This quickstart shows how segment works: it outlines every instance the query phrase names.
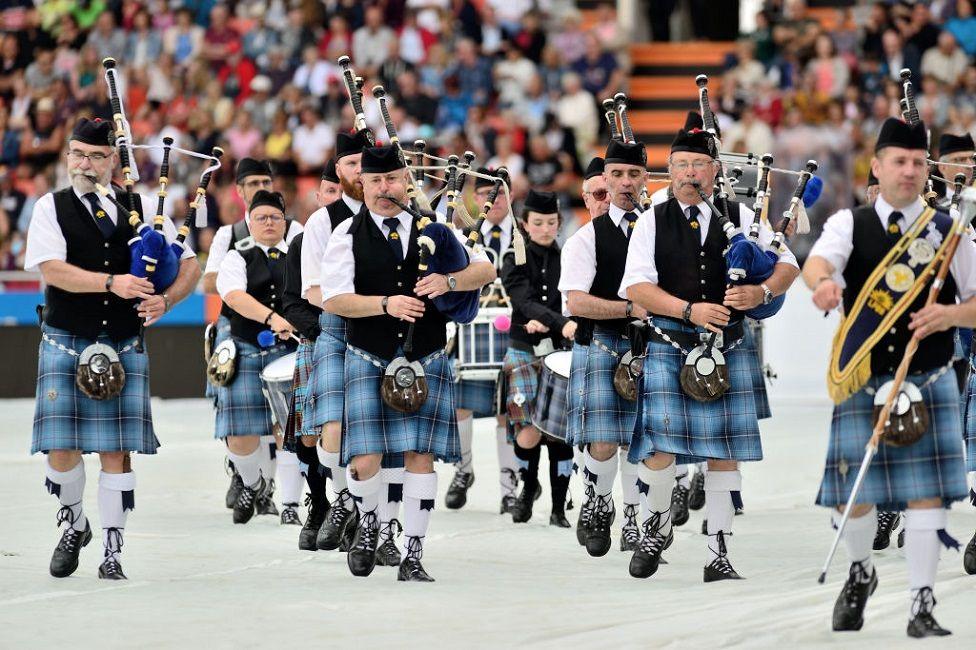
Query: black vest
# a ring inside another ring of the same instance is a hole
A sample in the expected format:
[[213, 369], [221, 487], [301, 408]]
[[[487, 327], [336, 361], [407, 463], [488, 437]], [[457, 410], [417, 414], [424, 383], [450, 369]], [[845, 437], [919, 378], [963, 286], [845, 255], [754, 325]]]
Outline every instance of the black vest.
[[[407, 254], [403, 262], [397, 264], [383, 231], [375, 224], [365, 206], [354, 218], [348, 232], [352, 236], [355, 265], [354, 288], [357, 295], [380, 296], [405, 295], [415, 297], [413, 290], [418, 278], [419, 249], [417, 243], [418, 234], [415, 221], [412, 226]], [[348, 341], [352, 345], [384, 359], [392, 359], [405, 340], [409, 323], [384, 314], [378, 316], [348, 319]], [[410, 359], [418, 359], [445, 347], [447, 318], [438, 311], [429, 299], [424, 298], [425, 308], [424, 316], [416, 322]]]
[[[283, 253], [272, 270], [269, 258], [261, 248], [256, 245], [249, 249], [238, 252], [245, 261], [247, 281], [247, 293], [263, 305], [280, 313], [284, 286], [286, 260], [288, 256]], [[256, 345], [258, 335], [261, 331], [269, 329], [268, 325], [247, 318], [231, 310], [231, 335]]]
[[315, 340], [320, 332], [319, 317], [322, 312], [321, 308], [314, 306], [301, 296], [302, 285], [301, 262], [303, 233], [299, 233], [291, 241], [285, 263], [285, 269], [284, 288], [282, 296], [282, 309], [281, 313], [306, 339]]
[[[251, 236], [247, 220], [242, 219], [231, 225], [231, 235], [228, 246], [227, 251], [236, 250], [237, 243]], [[226, 303], [222, 303], [220, 314], [230, 320], [233, 316], [234, 312]], [[288, 237], [293, 220], [286, 216], [285, 223], [285, 234], [284, 238], [287, 243]]]
[[[692, 228], [676, 199], [672, 198], [654, 207], [655, 229], [655, 262], [658, 273], [658, 286], [677, 298], [692, 303], [704, 302], [723, 304], [727, 283], [727, 268], [723, 252], [728, 246], [728, 240], [721, 227], [717, 216], [713, 214], [709, 220], [709, 227], [704, 244], [701, 243], [700, 230]], [[730, 201], [731, 222], [738, 227], [740, 222], [739, 204]], [[733, 311], [732, 320], [737, 321], [742, 315]]]
[[[104, 238], [99, 228], [95, 223], [89, 208], [78, 199], [72, 188], [68, 187], [53, 194], [56, 217], [66, 243], [66, 262], [88, 271], [115, 274], [129, 274], [131, 266], [131, 256], [128, 241], [136, 234], [123, 213], [119, 213], [115, 231], [108, 239]], [[136, 300], [125, 300], [111, 293], [75, 293], [48, 286], [45, 291], [44, 322], [51, 326], [66, 330], [78, 336], [93, 339], [103, 332], [116, 342], [139, 334], [141, 321], [134, 307]], [[141, 200], [135, 195], [135, 210], [142, 216]], [[124, 192], [116, 189], [116, 197], [125, 204]]]
[[[555, 243], [546, 248], [531, 242], [526, 243], [526, 264], [520, 267], [514, 265], [514, 255], [506, 256], [504, 270], [510, 272], [503, 277], [512, 302], [512, 325], [509, 332], [510, 338], [533, 346], [538, 345], [544, 338], [551, 338], [558, 344], [563, 340], [560, 331], [530, 334], [525, 329], [525, 324], [533, 318], [524, 307], [527, 302], [537, 304], [557, 313], [561, 313], [562, 301], [558, 287], [561, 271], [559, 246]], [[522, 286], [509, 289], [508, 282], [510, 278]], [[518, 276], [527, 279], [527, 287], [520, 282]]]
[[[613, 222], [607, 212], [592, 220], [595, 242], [596, 271], [589, 294], [603, 299], [617, 301], [621, 300], [618, 293], [623, 277], [625, 269], [629, 240], [620, 227]], [[577, 317], [578, 326], [576, 340], [586, 346], [591, 340], [594, 326], [615, 331], [622, 335], [627, 335], [627, 325], [631, 320], [626, 318], [595, 321], [587, 318]]]
[[331, 224], [332, 233], [335, 231], [338, 225], [347, 219], [351, 218], [356, 215], [341, 197], [326, 207]]
[[[891, 248], [885, 229], [873, 206], [865, 206], [853, 210], [853, 248], [843, 274], [846, 285], [843, 295], [845, 313], [849, 314], [858, 295], [865, 282]], [[871, 353], [871, 374], [893, 374], [902, 358], [912, 333], [908, 328], [910, 319], [909, 314], [922, 308], [930, 291], [926, 288], [896, 322], [893, 328], [876, 344]], [[913, 357], [909, 370], [913, 373], [931, 370], [947, 364], [953, 355], [955, 328], [934, 333], [921, 340], [917, 353]], [[957, 286], [950, 272], [937, 299], [938, 304], [954, 305], [957, 292]], [[934, 219], [949, 220], [948, 215], [938, 212]]]

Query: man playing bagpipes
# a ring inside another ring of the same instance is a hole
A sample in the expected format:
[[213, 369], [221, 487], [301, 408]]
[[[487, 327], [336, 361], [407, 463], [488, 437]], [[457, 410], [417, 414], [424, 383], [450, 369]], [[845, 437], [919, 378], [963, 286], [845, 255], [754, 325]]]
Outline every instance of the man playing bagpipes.
[[377, 511], [381, 484], [380, 469], [383, 454], [405, 453], [406, 470], [403, 483], [404, 529], [407, 553], [398, 570], [399, 581], [433, 581], [421, 564], [424, 540], [436, 497], [437, 478], [432, 461], [456, 462], [460, 459], [451, 364], [445, 352], [447, 318], [430, 301], [456, 291], [475, 292], [495, 277], [494, 267], [483, 254], [472, 254], [468, 265], [468, 253], [456, 247], [453, 254], [465, 268], [450, 274], [431, 273], [421, 277], [433, 240], [418, 233], [419, 221], [398, 206], [406, 204], [407, 174], [404, 162], [395, 146], [369, 147], [362, 153], [361, 168], [365, 207], [356, 216], [337, 225], [324, 255], [330, 262], [321, 275], [325, 311], [347, 318], [343, 458], [348, 463], [347, 484], [360, 513], [354, 543], [346, 558], [353, 575], [368, 576], [374, 568], [379, 526]]
[[[530, 520], [536, 492], [539, 485], [538, 472], [542, 445], [547, 447], [549, 459], [549, 478], [552, 506], [549, 525], [569, 528], [570, 524], [565, 515], [566, 500], [573, 463], [573, 446], [554, 436], [565, 436], [565, 431], [556, 431], [544, 438], [539, 429], [533, 425], [531, 416], [539, 391], [540, 366], [545, 355], [564, 346], [563, 341], [573, 341], [577, 324], [562, 314], [562, 302], [558, 287], [560, 275], [560, 249], [555, 239], [561, 223], [556, 193], [530, 191], [522, 207], [520, 224], [529, 239], [525, 265], [516, 264], [514, 252], [505, 256], [501, 277], [513, 308], [509, 345], [504, 361], [506, 388], [506, 408], [515, 454], [521, 462], [522, 490], [512, 510], [513, 523], [523, 523]], [[561, 403], [553, 408], [565, 408]]]
[[216, 438], [226, 442], [229, 457], [241, 479], [242, 485], [233, 508], [233, 522], [246, 524], [254, 514], [256, 499], [269, 496], [269, 486], [276, 473], [276, 445], [271, 409], [262, 391], [261, 373], [267, 365], [293, 350], [295, 345], [289, 339], [263, 346], [261, 333], [268, 329], [285, 339], [296, 329], [280, 313], [284, 286], [285, 262], [288, 246], [284, 239], [287, 225], [284, 202], [280, 194], [261, 189], [253, 195], [248, 211], [253, 245], [229, 251], [222, 262], [217, 278], [217, 290], [230, 311], [230, 337], [215, 349], [214, 356], [220, 359], [224, 348], [228, 348], [229, 362], [216, 370], [213, 362], [207, 370], [217, 387]]
[[[950, 634], [933, 619], [933, 591], [941, 541], [958, 546], [945, 531], [949, 504], [966, 496], [959, 393], [952, 367], [955, 327], [976, 325], [976, 249], [967, 236], [954, 238], [952, 217], [926, 207], [921, 197], [927, 175], [925, 126], [890, 118], [882, 125], [871, 166], [881, 191], [874, 204], [832, 214], [808, 257], [803, 274], [818, 309], [831, 310], [843, 304], [844, 318], [834, 340], [828, 376], [828, 390], [835, 403], [824, 474], [816, 503], [831, 508], [851, 563], [849, 574], [833, 609], [833, 630], [860, 630], [867, 598], [877, 589], [878, 577], [870, 559], [877, 525], [877, 511], [905, 511], [905, 550], [908, 562], [910, 604], [909, 637]], [[896, 368], [904, 381], [896, 395], [889, 396]], [[841, 512], [856, 489], [856, 502], [845, 520]], [[880, 409], [895, 400], [889, 416], [877, 424]], [[939, 271], [941, 279], [930, 289], [928, 279]], [[952, 256], [947, 277], [943, 259]], [[879, 431], [885, 444], [876, 445]], [[952, 255], [953, 239], [959, 244]]]
[[[755, 387], [757, 356], [743, 346], [743, 312], [771, 302], [774, 296], [784, 294], [799, 272], [794, 256], [785, 248], [765, 283], [729, 286], [725, 252], [735, 228], [747, 230], [756, 218], [751, 210], [734, 202], [716, 201], [727, 214], [716, 214], [711, 197], [719, 167], [717, 146], [711, 133], [680, 130], [672, 143], [669, 164], [673, 197], [656, 206], [636, 223], [619, 292], [649, 313], [649, 339], [643, 364], [642, 411], [630, 449], [630, 460], [638, 462], [643, 527], [641, 543], [630, 561], [630, 575], [644, 579], [656, 573], [662, 553], [672, 542], [671, 500], [678, 463], [708, 461], [704, 485], [708, 547], [703, 575], [705, 582], [741, 578], [729, 562], [727, 548], [741, 479], [738, 463], [762, 459]], [[773, 240], [772, 230], [761, 224], [757, 239], [765, 247]]]
[[[473, 462], [473, 418], [496, 416], [496, 445], [499, 467], [499, 478], [501, 493], [500, 514], [510, 513], [513, 505], [518, 484], [518, 464], [512, 444], [508, 439], [505, 415], [499, 413], [496, 398], [498, 387], [496, 381], [460, 379], [457, 385], [457, 418], [461, 444], [462, 460], [455, 465], [456, 471], [445, 497], [445, 506], [450, 509], [459, 509], [466, 503], [468, 490], [474, 481]], [[480, 240], [496, 269], [500, 271], [504, 254], [512, 248], [515, 225], [508, 196], [505, 192], [495, 192], [495, 199], [480, 229]], [[493, 179], [479, 176], [474, 179], [473, 198], [477, 206], [484, 206], [496, 184]], [[492, 170], [482, 167], [477, 170], [480, 174], [488, 176], [493, 174]], [[489, 345], [489, 340], [477, 337], [475, 345]]]
[[[65, 527], [51, 561], [50, 572], [54, 577], [69, 577], [77, 568], [81, 548], [89, 543], [93, 533], [81, 506], [86, 481], [82, 453], [99, 453], [101, 468], [98, 493], [99, 513], [103, 531], [104, 556], [98, 574], [101, 579], [124, 579], [120, 559], [127, 513], [134, 508], [135, 475], [132, 470], [131, 453], [154, 454], [159, 445], [151, 418], [148, 357], [141, 340], [140, 327], [152, 325], [193, 289], [201, 274], [193, 252], [187, 247], [180, 260], [177, 278], [165, 292], [157, 295], [150, 280], [130, 274], [131, 259], [129, 241], [136, 235], [134, 226], [115, 204], [95, 192], [95, 182], [108, 188], [118, 161], [110, 122], [79, 119], [69, 139], [66, 165], [71, 187], [41, 196], [34, 208], [26, 248], [26, 269], [39, 269], [47, 286], [42, 321], [32, 451], [47, 453], [45, 486], [62, 504], [56, 520]], [[168, 218], [162, 228], [168, 242], [174, 242], [178, 233]], [[141, 216], [145, 214], [141, 196], [133, 194], [133, 209]], [[115, 197], [124, 202], [126, 193], [116, 189]]]
[[[217, 295], [216, 281], [222, 262], [228, 252], [239, 247], [244, 248], [253, 245], [248, 211], [245, 207], [244, 218], [237, 222], [219, 227], [213, 238], [203, 276], [203, 291]], [[236, 191], [245, 206], [249, 206], [256, 193], [261, 190], [272, 191], [274, 183], [274, 172], [269, 162], [244, 157], [239, 161], [236, 171]], [[220, 315], [216, 323], [206, 328], [210, 350], [214, 349], [230, 336], [230, 319], [233, 312], [226, 304], [222, 304]], [[229, 462], [231, 481], [225, 500], [226, 508], [233, 508], [241, 488], [241, 479], [233, 463]], [[256, 506], [258, 514], [277, 515], [277, 510], [271, 497], [273, 488], [260, 498]], [[290, 244], [295, 235], [302, 231], [302, 225], [296, 221], [288, 219], [285, 239], [286, 244]], [[206, 388], [206, 396], [216, 400], [216, 387], [208, 380]], [[284, 471], [295, 468], [288, 466]]]

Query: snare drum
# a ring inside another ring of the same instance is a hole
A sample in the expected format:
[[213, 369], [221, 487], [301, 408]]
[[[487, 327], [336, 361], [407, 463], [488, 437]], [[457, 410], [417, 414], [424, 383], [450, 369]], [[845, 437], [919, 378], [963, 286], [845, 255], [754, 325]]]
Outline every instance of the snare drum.
[[274, 423], [283, 431], [286, 425], [291, 405], [293, 393], [293, 382], [297, 353], [292, 352], [279, 358], [267, 365], [261, 373], [262, 391], [270, 406]]
[[458, 353], [457, 377], [461, 380], [486, 381], [495, 381], [502, 367], [509, 342], [508, 333], [497, 330], [494, 324], [495, 319], [500, 315], [511, 316], [510, 310], [505, 308], [482, 308], [472, 323], [457, 325], [456, 346]]
[[572, 355], [572, 351], [556, 351], [544, 356], [532, 418], [533, 425], [547, 436], [565, 441], [567, 433], [568, 413], [568, 389]]

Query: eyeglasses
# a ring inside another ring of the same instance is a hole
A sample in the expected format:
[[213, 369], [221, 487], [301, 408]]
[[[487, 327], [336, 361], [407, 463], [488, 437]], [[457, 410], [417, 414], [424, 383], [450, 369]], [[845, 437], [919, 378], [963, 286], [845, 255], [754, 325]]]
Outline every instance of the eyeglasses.
[[606, 199], [608, 192], [606, 189], [601, 189], [591, 192], [587, 191], [583, 193], [588, 194], [598, 201], [602, 201]]
[[263, 225], [267, 223], [277, 224], [284, 221], [285, 219], [284, 215], [277, 214], [279, 215], [267, 215], [253, 216], [249, 218], [257, 224]]
[[273, 182], [270, 178], [265, 180], [249, 180], [243, 183], [244, 186], [249, 188], [266, 187], [273, 187]]
[[99, 152], [85, 153], [78, 150], [69, 150], [68, 155], [76, 160], [88, 159], [92, 163], [100, 163], [107, 159], [109, 155]]
[[685, 171], [690, 167], [696, 172], [700, 172], [711, 167], [714, 163], [714, 161], [695, 161], [691, 163], [684, 161], [671, 163], [671, 168], [676, 171], [681, 172]]

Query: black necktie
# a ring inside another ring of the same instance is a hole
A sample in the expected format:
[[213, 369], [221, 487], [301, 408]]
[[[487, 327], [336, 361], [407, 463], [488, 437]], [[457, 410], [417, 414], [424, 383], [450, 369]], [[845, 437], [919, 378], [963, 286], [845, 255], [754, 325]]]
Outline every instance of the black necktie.
[[489, 242], [489, 247], [494, 251], [496, 260], [501, 256], [501, 238], [502, 230], [499, 225], [493, 225], [490, 231]]
[[887, 235], [889, 242], [893, 244], [900, 240], [902, 233], [901, 228], [898, 222], [904, 216], [900, 211], [893, 211], [888, 218]]
[[387, 218], [382, 221], [388, 231], [387, 240], [397, 262], [402, 262], [403, 258], [403, 252], [399, 234], [397, 230], [400, 223], [399, 218]]
[[267, 251], [268, 267], [273, 272], [279, 268], [285, 254], [279, 249], [272, 247]]
[[100, 203], [98, 196], [94, 191], [84, 194], [84, 198], [88, 201], [91, 208], [93, 217], [103, 236], [106, 240], [111, 237], [115, 230], [116, 226], [111, 219]]
[[623, 217], [626, 222], [626, 231], [627, 239], [629, 240], [633, 233], [636, 222], [638, 218], [638, 214], [631, 212], [626, 212]]
[[690, 206], [687, 211], [688, 219], [689, 226], [694, 230], [698, 232], [700, 228], [700, 224], [699, 219], [700, 211], [697, 206]]

